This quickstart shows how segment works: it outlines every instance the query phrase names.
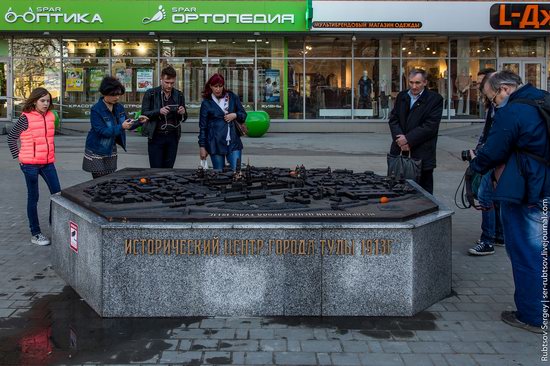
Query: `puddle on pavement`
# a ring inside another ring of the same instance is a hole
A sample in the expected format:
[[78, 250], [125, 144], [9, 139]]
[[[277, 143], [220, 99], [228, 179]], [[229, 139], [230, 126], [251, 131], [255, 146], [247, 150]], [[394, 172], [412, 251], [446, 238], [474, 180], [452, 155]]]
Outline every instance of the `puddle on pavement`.
[[[24, 309], [17, 317], [0, 319], [0, 365], [41, 365], [96, 363], [116, 364], [147, 362], [156, 363], [157, 357], [163, 351], [173, 346], [174, 340], [169, 341], [172, 330], [200, 322], [204, 317], [168, 318], [100, 318], [80, 297], [72, 288], [66, 286], [61, 294], [49, 295], [31, 301], [31, 309]], [[295, 327], [324, 328], [331, 329], [344, 336], [351, 330], [356, 330], [363, 335], [377, 339], [413, 338], [416, 330], [436, 330], [436, 315], [426, 310], [413, 317], [277, 317], [261, 318], [261, 327], [267, 327], [271, 324], [280, 324]], [[231, 359], [224, 357], [214, 357], [205, 361], [214, 364], [230, 364]], [[24, 295], [30, 297], [36, 293], [29, 292]]]
[[111, 363], [145, 362], [154, 358], [173, 345], [164, 341], [169, 339], [172, 329], [200, 322], [203, 318], [196, 317], [178, 318], [120, 318], [112, 319], [99, 317], [80, 297], [73, 289], [67, 286], [60, 294], [45, 296], [32, 302], [32, 307], [17, 317], [0, 320], [0, 365], [30, 365], [81, 364], [86, 362]]
[[367, 336], [380, 339], [403, 338], [411, 338], [415, 336], [414, 331], [419, 330], [436, 330], [435, 320], [438, 318], [435, 314], [428, 311], [423, 311], [411, 317], [364, 317], [360, 316], [348, 317], [338, 317], [334, 316], [324, 317], [271, 317], [262, 322], [262, 326], [269, 326], [269, 324], [281, 324], [289, 326], [301, 326], [315, 328], [331, 328], [340, 334], [345, 334], [350, 330], [357, 330], [361, 333]]

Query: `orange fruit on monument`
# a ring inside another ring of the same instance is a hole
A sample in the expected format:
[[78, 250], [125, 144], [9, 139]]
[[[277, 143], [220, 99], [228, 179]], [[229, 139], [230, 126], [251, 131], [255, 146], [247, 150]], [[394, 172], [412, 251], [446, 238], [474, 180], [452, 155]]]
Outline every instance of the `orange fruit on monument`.
[[388, 203], [390, 201], [388, 197], [384, 196], [383, 195], [380, 199], [380, 203]]
[[148, 183], [148, 179], [146, 178], [141, 178], [139, 179], [140, 183], [144, 184]]

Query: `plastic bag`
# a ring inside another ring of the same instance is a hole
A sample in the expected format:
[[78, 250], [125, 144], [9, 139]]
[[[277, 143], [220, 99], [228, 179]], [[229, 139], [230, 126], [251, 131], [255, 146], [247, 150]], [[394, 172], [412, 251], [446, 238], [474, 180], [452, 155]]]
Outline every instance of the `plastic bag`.
[[209, 169], [208, 161], [205, 158], [204, 160], [200, 160], [199, 167], [205, 169], [205, 170]]

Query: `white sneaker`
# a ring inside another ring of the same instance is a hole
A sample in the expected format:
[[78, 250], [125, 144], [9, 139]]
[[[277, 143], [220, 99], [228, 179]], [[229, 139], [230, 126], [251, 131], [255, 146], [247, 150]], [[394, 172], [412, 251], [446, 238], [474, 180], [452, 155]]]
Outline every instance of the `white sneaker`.
[[38, 234], [31, 237], [31, 243], [36, 244], [41, 246], [45, 246], [50, 245], [50, 240], [45, 236], [41, 233]]

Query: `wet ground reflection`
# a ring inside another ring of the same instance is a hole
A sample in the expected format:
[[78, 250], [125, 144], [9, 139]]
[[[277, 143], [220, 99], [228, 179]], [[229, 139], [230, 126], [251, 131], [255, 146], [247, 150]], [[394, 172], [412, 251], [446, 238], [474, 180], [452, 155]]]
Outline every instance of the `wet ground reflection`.
[[[44, 296], [31, 302], [31, 308], [14, 317], [0, 320], [0, 365], [49, 365], [95, 363], [104, 364], [157, 363], [163, 351], [177, 349], [181, 353], [190, 352], [198, 358], [184, 364], [200, 364], [200, 360], [213, 364], [231, 364], [234, 360], [231, 352], [223, 352], [232, 346], [230, 336], [224, 343], [223, 338], [213, 336], [224, 328], [277, 328], [281, 327], [309, 329], [314, 328], [324, 328], [344, 337], [353, 331], [369, 339], [409, 339], [415, 337], [416, 330], [435, 330], [437, 315], [424, 311], [412, 317], [274, 317], [252, 318], [215, 318], [216, 329], [208, 329], [208, 323], [200, 323], [205, 317], [167, 318], [100, 318], [80, 297], [72, 288], [66, 286], [61, 294]], [[217, 351], [225, 356], [207, 358], [207, 351]], [[178, 338], [186, 338], [187, 349], [183, 347]], [[201, 344], [205, 342], [214, 343], [205, 349]], [[193, 338], [182, 335], [193, 330]], [[194, 330], [200, 326], [205, 329]], [[23, 294], [30, 297], [33, 293]]]
[[183, 318], [119, 318], [115, 319], [101, 318], [87, 305], [73, 289], [67, 286], [61, 294], [45, 296], [35, 301], [30, 309], [19, 317], [0, 320], [0, 365], [49, 365], [62, 363], [69, 364], [80, 364], [85, 362], [114, 363], [145, 362], [172, 346], [167, 341], [172, 329], [200, 322], [202, 318], [195, 317]]

